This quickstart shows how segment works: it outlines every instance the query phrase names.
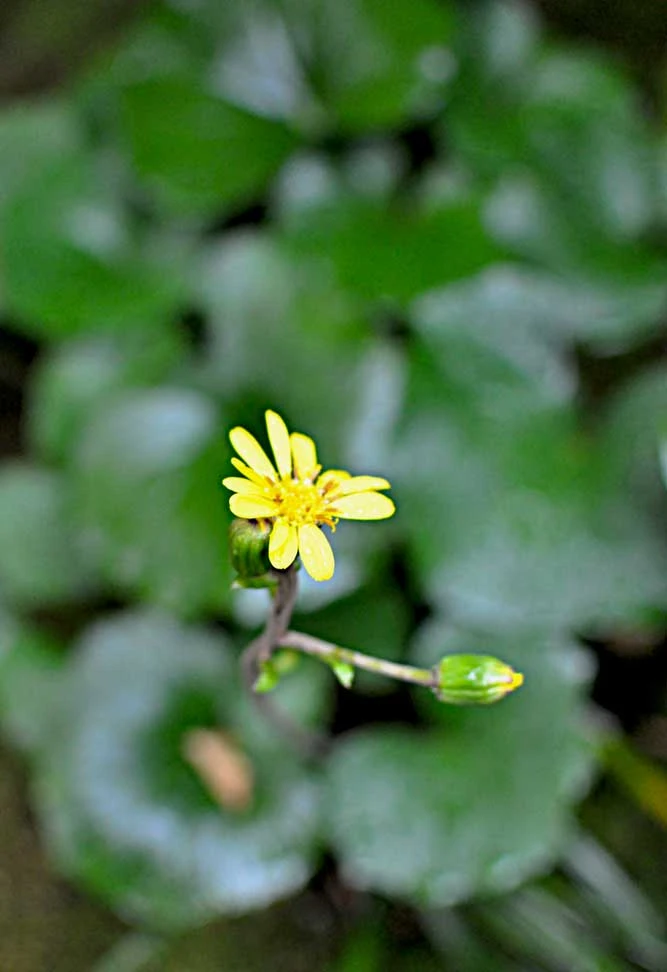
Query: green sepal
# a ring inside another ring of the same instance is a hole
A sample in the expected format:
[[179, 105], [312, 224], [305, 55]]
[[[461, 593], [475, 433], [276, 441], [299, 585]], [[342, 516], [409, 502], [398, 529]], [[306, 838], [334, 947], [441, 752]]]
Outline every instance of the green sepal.
[[229, 529], [230, 557], [234, 569], [243, 586], [271, 586], [266, 583], [250, 585], [245, 582], [261, 580], [273, 572], [268, 557], [268, 548], [271, 529], [271, 525], [265, 521], [248, 520], [236, 518], [231, 522]]
[[434, 681], [433, 692], [441, 702], [457, 705], [486, 705], [499, 701], [522, 684], [523, 676], [515, 671], [507, 664], [492, 656], [468, 654], [452, 654], [443, 658], [434, 666], [433, 673]]
[[268, 589], [273, 592], [278, 586], [278, 581], [274, 574], [268, 573], [257, 577], [237, 577], [232, 584], [232, 590], [243, 589]]

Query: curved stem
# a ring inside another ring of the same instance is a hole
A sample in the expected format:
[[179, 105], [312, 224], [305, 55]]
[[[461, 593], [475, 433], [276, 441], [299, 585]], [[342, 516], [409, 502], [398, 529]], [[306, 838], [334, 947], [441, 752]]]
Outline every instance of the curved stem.
[[241, 669], [246, 690], [261, 713], [281, 735], [285, 736], [299, 752], [307, 758], [315, 758], [323, 755], [329, 744], [328, 737], [305, 729], [294, 722], [290, 717], [275, 706], [269, 696], [256, 693], [254, 689], [262, 663], [268, 661], [286, 633], [295, 606], [298, 590], [298, 580], [296, 572], [292, 567], [280, 573], [278, 585], [272, 600], [271, 610], [265, 627], [261, 634], [246, 647], [241, 657]]
[[286, 631], [277, 643], [280, 647], [293, 649], [322, 659], [331, 664], [343, 663], [394, 679], [431, 688], [436, 686], [433, 670], [422, 669], [407, 665], [396, 663], [341, 647], [312, 636], [295, 631]]

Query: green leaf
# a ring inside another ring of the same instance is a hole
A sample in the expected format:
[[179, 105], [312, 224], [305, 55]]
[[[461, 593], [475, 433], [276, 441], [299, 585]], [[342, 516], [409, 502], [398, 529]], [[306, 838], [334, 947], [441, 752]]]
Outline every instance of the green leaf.
[[[491, 238], [483, 225], [479, 201], [467, 191], [436, 203], [427, 203], [418, 199], [403, 199], [395, 203], [386, 198], [367, 198], [343, 188], [332, 197], [314, 198], [307, 207], [298, 199], [298, 218], [293, 218], [288, 206], [283, 212], [286, 239], [298, 252], [310, 257], [314, 254], [333, 263], [340, 286], [364, 299], [405, 302], [422, 292], [475, 273], [502, 255], [501, 249]], [[284, 191], [292, 192], [288, 180]], [[291, 177], [298, 178], [298, 168]]]
[[569, 197], [571, 207], [584, 210], [582, 215], [612, 239], [623, 241], [635, 237], [647, 228], [652, 220], [658, 173], [652, 135], [642, 112], [639, 94], [617, 67], [597, 56], [565, 49], [545, 53], [526, 100], [524, 121], [529, 150], [538, 169], [557, 186], [565, 203]]
[[424, 906], [452, 904], [482, 893], [506, 891], [549, 865], [561, 847], [567, 828], [569, 807], [581, 794], [591, 771], [591, 757], [582, 737], [580, 693], [591, 672], [583, 654], [569, 645], [533, 632], [474, 636], [466, 631], [453, 635], [437, 617], [423, 634], [417, 662], [431, 664], [445, 651], [493, 652], [527, 673], [525, 689], [500, 703], [482, 710], [429, 708], [438, 704], [424, 692], [414, 695], [443, 725], [443, 729], [367, 728], [343, 737], [335, 748], [328, 770], [328, 797], [325, 802], [334, 845], [347, 880], [355, 887], [405, 898]]
[[[204, 253], [201, 278], [201, 296], [210, 319], [208, 353], [203, 368], [204, 381], [230, 403], [236, 402], [235, 419], [248, 428], [254, 415], [258, 419], [254, 434], [264, 438], [263, 412], [266, 407], [277, 408], [291, 426], [315, 436], [322, 463], [338, 468], [347, 461], [343, 448], [361, 417], [364, 376], [373, 348], [369, 327], [362, 321], [359, 306], [334, 284], [325, 266], [312, 259], [299, 260], [265, 234], [245, 231], [228, 234], [224, 241]], [[317, 387], [316, 409], [313, 405], [313, 381]]]
[[494, 239], [527, 259], [579, 277], [606, 277], [610, 284], [635, 278], [658, 284], [665, 280], [660, 251], [646, 243], [655, 226], [659, 202], [660, 163], [657, 139], [640, 104], [640, 94], [618, 66], [598, 52], [561, 48], [537, 50], [534, 43], [520, 44], [512, 60], [487, 54], [504, 43], [500, 29], [492, 39], [489, 28], [492, 17], [486, 16], [486, 29], [469, 39], [446, 114], [443, 136], [449, 149], [453, 143], [456, 154], [495, 189], [489, 201], [486, 223]]
[[351, 689], [356, 673], [354, 666], [348, 663], [336, 661], [332, 661], [327, 663], [329, 664], [337, 680], [345, 689]]
[[4, 208], [25, 184], [34, 184], [56, 163], [64, 158], [75, 158], [83, 154], [84, 142], [80, 124], [70, 103], [57, 99], [45, 99], [38, 101], [24, 101], [5, 106], [0, 114], [0, 212], [4, 212]]
[[159, 389], [130, 391], [118, 400], [110, 401], [95, 412], [80, 438], [71, 473], [78, 514], [91, 553], [109, 582], [146, 600], [189, 615], [227, 602], [231, 578], [227, 544], [228, 510], [218, 482], [227, 465], [228, 452], [222, 438], [224, 427], [210, 399], [196, 392], [162, 385]]
[[[558, 311], [553, 309], [553, 294], [545, 283], [545, 293], [540, 295], [538, 278], [509, 266], [497, 265], [476, 276], [435, 290], [412, 303], [410, 310], [410, 321], [430, 353], [443, 383], [442, 393], [464, 411], [463, 420], [493, 412], [496, 419], [502, 416], [505, 423], [512, 420], [513, 414], [539, 413], [545, 409], [571, 401], [575, 390], [575, 379], [563, 350], [558, 347], [548, 329], [552, 321], [562, 322]], [[567, 310], [561, 314], [569, 321]]]
[[0, 234], [7, 302], [22, 328], [39, 337], [65, 336], [96, 328], [130, 330], [139, 323], [156, 327], [165, 315], [173, 313], [182, 297], [181, 273], [171, 260], [166, 274], [162, 256], [150, 253], [146, 240], [140, 240], [110, 184], [86, 157], [61, 161], [23, 181], [19, 191], [8, 201]]
[[577, 968], [591, 972], [627, 972], [629, 965], [615, 953], [614, 944], [601, 938], [601, 929], [595, 928], [582, 907], [568, 907], [556, 893], [544, 887], [529, 887], [492, 904], [480, 904], [476, 909], [476, 917], [486, 935], [496, 937], [498, 947], [523, 957], [526, 963], [538, 962], [541, 967], [556, 972], [566, 968]]
[[601, 443], [579, 428], [572, 408], [544, 403], [550, 389], [526, 382], [517, 386], [489, 370], [477, 384], [472, 375], [456, 373], [456, 342], [450, 371], [444, 379], [430, 357], [415, 357], [406, 418], [396, 437], [393, 469], [388, 469], [400, 506], [414, 569], [430, 599], [449, 606], [457, 617], [483, 622], [605, 625], [619, 620], [635, 622], [645, 613], [667, 603], [666, 570], [667, 549], [649, 513], [623, 488]]
[[317, 836], [316, 789], [286, 750], [272, 750], [269, 759], [254, 747], [248, 752], [255, 778], [252, 806], [243, 812], [216, 804], [183, 756], [184, 739], [189, 731], [221, 725], [235, 735], [238, 745], [244, 749], [244, 733], [233, 712], [240, 688], [234, 661], [221, 636], [181, 625], [165, 615], [129, 612], [96, 624], [84, 634], [73, 663], [61, 724], [41, 762], [37, 792], [39, 812], [49, 848], [60, 869], [98, 895], [127, 919], [170, 932], [197, 925], [217, 915], [259, 908], [302, 887], [312, 872]]
[[281, 679], [281, 674], [270, 660], [261, 663], [259, 675], [253, 686], [253, 690], [260, 694], [264, 694], [272, 692], [277, 686]]
[[[576, 340], [603, 351], [617, 353], [636, 342], [646, 340], [658, 331], [667, 290], [663, 282], [586, 281], [576, 276], [551, 273], [516, 264], [497, 264], [473, 277], [438, 289], [413, 304], [410, 316], [415, 327], [437, 351], [442, 367], [447, 367], [448, 358], [460, 347], [470, 353], [485, 345], [519, 371], [563, 392], [574, 389], [572, 370], [568, 365], [571, 343]], [[458, 360], [448, 368], [450, 372], [466, 363]]]
[[158, 383], [183, 359], [185, 350], [176, 332], [138, 328], [127, 335], [87, 338], [55, 345], [44, 353], [33, 371], [28, 406], [28, 438], [36, 453], [46, 460], [62, 462], [69, 458], [85, 424], [100, 404], [124, 389]]
[[49, 739], [60, 714], [65, 682], [64, 657], [61, 647], [51, 638], [38, 630], [28, 626], [3, 620], [0, 624], [0, 721], [3, 730], [13, 745], [30, 755], [37, 754]]
[[270, 179], [295, 147], [296, 139], [284, 125], [253, 114], [209, 93], [193, 78], [186, 75], [153, 79], [128, 85], [122, 93], [122, 124], [136, 171], [161, 204], [173, 213], [214, 216], [233, 208], [239, 209], [263, 193]]
[[0, 467], [0, 581], [9, 599], [20, 606], [31, 607], [53, 605], [77, 599], [88, 594], [95, 588], [97, 576], [85, 552], [85, 545], [74, 524], [71, 497], [61, 475], [48, 469], [15, 460]]
[[424, 0], [409, 5], [384, 3], [380, 0], [354, 0], [343, 9], [335, 0], [328, 0], [317, 8], [316, 15], [308, 14], [301, 18], [309, 44], [317, 89], [339, 125], [344, 129], [353, 131], [395, 125], [410, 119], [430, 114], [439, 108], [454, 68], [452, 53], [449, 48], [454, 28], [454, 18], [448, 6]]
[[277, 5], [262, 1], [249, 7], [242, 0], [225, 4], [224, 26], [219, 12], [209, 13], [207, 18], [212, 30], [217, 30], [222, 46], [216, 73], [220, 89], [231, 99], [265, 115], [288, 117], [310, 136], [337, 128], [349, 133], [388, 127], [433, 114], [440, 106], [455, 67], [449, 45], [454, 31], [454, 16], [449, 6], [428, 0], [419, 0], [409, 5], [387, 4], [377, 0], [350, 0], [343, 9], [335, 0], [321, 0], [316, 5], [304, 0], [293, 0]]
[[495, 179], [505, 170], [527, 169], [553, 191], [566, 217], [586, 232], [621, 243], [637, 238], [652, 224], [658, 186], [658, 164], [655, 139], [641, 110], [639, 93], [617, 66], [599, 54], [565, 48], [547, 49], [502, 66], [484, 59], [473, 48], [488, 44], [488, 36], [475, 39], [455, 86], [451, 102], [448, 133], [462, 153], [476, 168]]
[[661, 444], [667, 435], [667, 368], [660, 362], [641, 371], [619, 388], [607, 403], [602, 419], [602, 442], [613, 473], [630, 493], [647, 508], [658, 510], [662, 508], [664, 492], [660, 469]]
[[554, 271], [608, 285], [664, 285], [665, 263], [663, 254], [643, 238], [614, 240], [581, 210], [575, 206], [569, 209], [562, 200], [560, 191], [554, 188], [546, 177], [535, 174], [522, 167], [517, 174], [513, 169], [502, 179], [488, 199], [485, 215], [485, 224], [490, 237], [496, 244], [529, 262], [542, 264]]

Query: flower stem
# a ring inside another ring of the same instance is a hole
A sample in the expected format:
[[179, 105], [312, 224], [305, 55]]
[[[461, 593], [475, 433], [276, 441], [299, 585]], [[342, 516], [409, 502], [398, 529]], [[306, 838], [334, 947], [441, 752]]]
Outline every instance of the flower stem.
[[338, 646], [315, 637], [296, 631], [287, 631], [278, 639], [278, 645], [283, 648], [290, 648], [322, 659], [332, 665], [343, 663], [397, 680], [434, 689], [435, 683], [433, 670], [417, 668], [412, 666], [397, 663]]
[[327, 737], [303, 728], [293, 721], [289, 716], [274, 705], [272, 700], [266, 695], [255, 693], [254, 688], [262, 663], [267, 662], [285, 635], [294, 609], [298, 591], [298, 579], [295, 568], [291, 567], [280, 573], [277, 587], [272, 599], [271, 610], [263, 632], [246, 647], [241, 657], [241, 668], [246, 691], [265, 717], [279, 733], [286, 737], [298, 751], [307, 758], [316, 758], [324, 754], [329, 744]]

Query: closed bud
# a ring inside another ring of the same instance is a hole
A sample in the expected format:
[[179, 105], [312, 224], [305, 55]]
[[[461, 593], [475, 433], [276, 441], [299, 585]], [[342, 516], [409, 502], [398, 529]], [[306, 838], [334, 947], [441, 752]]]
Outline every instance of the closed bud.
[[482, 705], [494, 703], [523, 684], [523, 675], [515, 671], [507, 664], [491, 656], [467, 654], [452, 654], [443, 658], [433, 669], [434, 683], [433, 690], [437, 698], [443, 702], [456, 705]]
[[[272, 569], [268, 557], [268, 545], [272, 526], [264, 521], [257, 521], [242, 519], [233, 519], [229, 529], [230, 553], [232, 565], [244, 586], [251, 586], [243, 583], [261, 578], [270, 573]], [[266, 586], [262, 584], [254, 586]]]

